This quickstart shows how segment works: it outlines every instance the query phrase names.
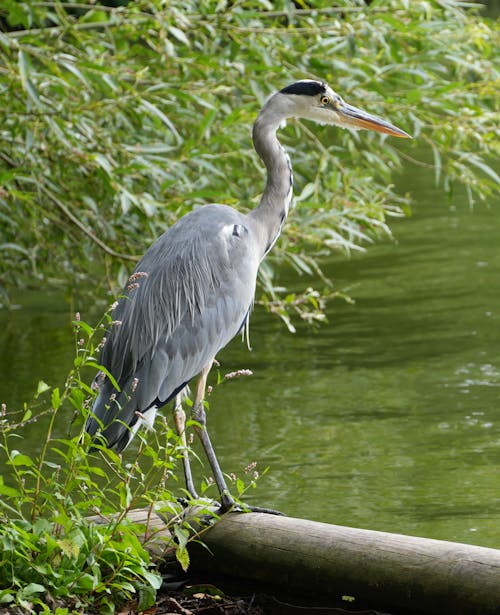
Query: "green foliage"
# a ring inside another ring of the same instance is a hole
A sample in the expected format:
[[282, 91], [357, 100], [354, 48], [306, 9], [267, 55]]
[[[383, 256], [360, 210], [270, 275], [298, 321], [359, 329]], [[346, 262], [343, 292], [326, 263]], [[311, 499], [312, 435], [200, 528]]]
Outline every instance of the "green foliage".
[[[7, 414], [4, 407], [0, 419], [0, 459], [5, 470], [0, 477], [0, 605], [17, 606], [28, 612], [70, 612], [86, 612], [113, 613], [118, 605], [133, 598], [139, 611], [153, 604], [162, 580], [155, 562], [146, 548], [153, 539], [158, 552], [158, 537], [154, 528], [149, 526], [150, 513], [161, 510], [171, 519], [168, 526], [172, 537], [163, 537], [162, 555], [172, 553], [186, 569], [189, 563], [188, 541], [197, 535], [183, 518], [184, 509], [171, 491], [179, 486], [175, 472], [177, 460], [182, 456], [179, 439], [165, 423], [147, 442], [144, 435], [139, 434], [139, 447], [126, 464], [114, 451], [95, 445], [99, 452], [88, 454], [89, 442], [83, 426], [94, 394], [81, 378], [81, 370], [95, 366], [95, 331], [78, 318], [75, 322], [77, 338], [74, 368], [68, 376], [63, 389], [51, 388], [43, 381], [39, 384], [32, 409]], [[23, 451], [23, 433], [27, 423], [32, 430], [34, 421], [38, 423], [42, 439], [40, 453], [32, 456]], [[126, 517], [135, 507], [149, 511], [141, 524]], [[208, 513], [201, 504], [199, 514]], [[62, 425], [69, 425], [64, 435]]]
[[[273, 281], [276, 263], [286, 261], [300, 273], [321, 275], [319, 259], [333, 250], [358, 250], [376, 235], [390, 232], [387, 221], [407, 210], [408, 198], [395, 194], [390, 178], [412, 147], [429, 147], [437, 180], [449, 194], [464, 185], [471, 202], [488, 197], [499, 183], [489, 161], [499, 150], [495, 132], [498, 26], [473, 14], [468, 3], [446, 0], [425, 2], [344, 0], [336, 3], [314, 0], [299, 9], [289, 0], [198, 1], [140, 0], [112, 8], [89, 3], [3, 1], [4, 33], [0, 32], [0, 106], [4, 111], [0, 133], [0, 246], [3, 266], [0, 285], [35, 284], [49, 277], [52, 284], [71, 284], [104, 268], [112, 285], [133, 266], [128, 261], [138, 255], [169, 225], [195, 206], [209, 202], [225, 202], [245, 210], [257, 204], [264, 172], [250, 144], [250, 125], [268, 93], [304, 76], [325, 79], [351, 102], [386, 117], [415, 136], [414, 143], [328, 128], [313, 131], [307, 123], [294, 122], [281, 134], [294, 162], [298, 206], [292, 213], [282, 238], [262, 272], [259, 298], [287, 320], [293, 312], [312, 321], [309, 300], [287, 301], [288, 292]], [[331, 293], [331, 282], [323, 280], [322, 297]]]

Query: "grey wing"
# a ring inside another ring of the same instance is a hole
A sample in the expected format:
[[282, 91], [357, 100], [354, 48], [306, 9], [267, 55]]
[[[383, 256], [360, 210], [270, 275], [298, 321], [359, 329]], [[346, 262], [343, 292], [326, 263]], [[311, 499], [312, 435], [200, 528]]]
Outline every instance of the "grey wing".
[[196, 316], [187, 312], [175, 329], [167, 335], [162, 336], [155, 350], [138, 371], [137, 401], [140, 408], [147, 408], [154, 404], [162, 405], [169, 400], [208, 364], [212, 361], [218, 351], [226, 345], [242, 328], [251, 308], [254, 292], [254, 284], [246, 287], [238, 280], [231, 283], [221, 285]]
[[132, 282], [113, 314], [113, 321], [120, 323], [113, 326], [103, 349], [101, 361], [119, 383], [120, 391], [116, 391], [107, 377], [102, 384], [86, 429], [93, 436], [101, 425], [108, 445], [120, 450], [127, 445], [131, 436], [130, 427], [137, 422], [137, 411], [143, 414], [153, 407], [165, 404], [210, 362], [218, 351], [236, 335], [248, 317], [253, 301], [259, 261], [252, 248], [253, 238], [241, 215], [226, 206], [207, 206], [181, 219], [152, 246], [136, 269]]

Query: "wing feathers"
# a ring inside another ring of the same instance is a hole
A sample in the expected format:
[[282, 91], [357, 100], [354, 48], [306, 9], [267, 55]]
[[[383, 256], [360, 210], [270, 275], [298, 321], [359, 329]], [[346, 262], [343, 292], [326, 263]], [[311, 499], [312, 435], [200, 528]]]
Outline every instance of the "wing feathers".
[[[135, 391], [117, 395], [117, 402], [109, 402], [114, 389], [106, 379], [92, 410], [105, 427], [104, 434], [110, 444], [125, 445], [129, 442], [123, 433], [137, 421], [136, 410], [144, 414], [152, 405], [167, 403], [180, 388], [203, 369], [239, 330], [252, 304], [259, 261], [252, 251], [251, 234], [247, 232], [234, 235], [225, 231], [236, 224], [245, 229], [243, 216], [229, 207], [213, 205], [201, 208], [184, 217], [164, 234], [147, 252], [137, 267], [112, 316], [112, 321], [121, 321], [121, 325], [111, 327], [101, 355], [101, 362], [126, 389], [137, 378]], [[93, 434], [97, 429], [97, 423], [91, 418], [86, 429]]]

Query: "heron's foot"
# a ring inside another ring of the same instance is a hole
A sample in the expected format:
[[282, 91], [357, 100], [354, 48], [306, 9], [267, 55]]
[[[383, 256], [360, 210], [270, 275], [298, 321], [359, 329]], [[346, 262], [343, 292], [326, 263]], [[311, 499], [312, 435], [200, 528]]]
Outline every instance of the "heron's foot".
[[233, 512], [244, 513], [251, 512], [269, 514], [280, 516], [286, 516], [285, 514], [277, 510], [265, 507], [254, 506], [246, 504], [240, 503], [236, 503], [231, 497], [231, 502], [222, 502], [219, 509], [218, 514], [224, 514], [228, 512]]
[[268, 514], [280, 516], [286, 516], [286, 514], [278, 510], [265, 507], [253, 506], [248, 506], [249, 511], [251, 512]]
[[[224, 494], [220, 501], [204, 498], [197, 498], [198, 502], [182, 497], [178, 497], [177, 500], [185, 510], [185, 514], [191, 515], [195, 512], [202, 512], [199, 519], [206, 518], [206, 524], [211, 524], [215, 517], [230, 512], [244, 513], [251, 512], [269, 514], [280, 516], [286, 516], [285, 514], [277, 510], [265, 507], [255, 506], [243, 503], [237, 503], [230, 495]], [[210, 510], [208, 514], [203, 514], [203, 510]]]
[[185, 519], [192, 519], [197, 521], [204, 525], [210, 525], [220, 516], [220, 501], [209, 498], [204, 498], [200, 497], [194, 500], [183, 497], [177, 497], [176, 500], [183, 507], [182, 516]]

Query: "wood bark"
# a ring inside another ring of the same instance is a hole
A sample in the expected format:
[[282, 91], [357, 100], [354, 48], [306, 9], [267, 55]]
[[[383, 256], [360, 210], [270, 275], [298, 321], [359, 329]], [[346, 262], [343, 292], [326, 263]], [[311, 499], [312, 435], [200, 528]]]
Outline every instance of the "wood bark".
[[[191, 566], [215, 576], [225, 575], [268, 588], [272, 585], [280, 596], [311, 596], [327, 602], [349, 596], [373, 609], [395, 610], [430, 615], [500, 615], [500, 550], [451, 542], [341, 526], [263, 513], [232, 513], [224, 515], [212, 528], [203, 526], [200, 539], [205, 546], [193, 542], [190, 546]], [[156, 559], [173, 558], [175, 550], [164, 517], [145, 509], [132, 511], [127, 515], [132, 521], [146, 525], [145, 546]], [[194, 519], [201, 510], [186, 511], [186, 517]], [[104, 523], [110, 520], [96, 517], [88, 520]]]
[[340, 526], [260, 513], [234, 514], [224, 515], [221, 521], [204, 533], [202, 539], [208, 549], [191, 547], [192, 562], [196, 567], [253, 581], [274, 585], [286, 594], [307, 593], [334, 599], [347, 595], [368, 604], [373, 608], [403, 608], [418, 612], [443, 615], [500, 615], [500, 550], [450, 542]]

